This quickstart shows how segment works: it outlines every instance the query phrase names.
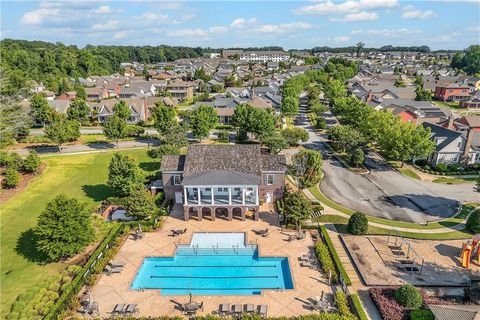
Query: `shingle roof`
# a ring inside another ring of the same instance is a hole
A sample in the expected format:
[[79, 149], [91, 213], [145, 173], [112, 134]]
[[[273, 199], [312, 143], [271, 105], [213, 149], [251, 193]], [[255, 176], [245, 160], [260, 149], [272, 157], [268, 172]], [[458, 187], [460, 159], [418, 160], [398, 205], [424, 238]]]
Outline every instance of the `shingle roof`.
[[160, 167], [160, 171], [183, 171], [184, 169], [186, 155], [164, 155], [162, 158], [161, 166]]
[[476, 320], [480, 319], [480, 307], [476, 306], [450, 305], [429, 305], [429, 309], [433, 312], [436, 320], [453, 320], [451, 319], [460, 320]]
[[432, 136], [435, 138], [439, 137], [440, 138], [445, 138], [443, 141], [436, 146], [436, 151], [440, 151], [460, 136], [461, 136], [461, 133], [456, 131], [451, 130], [437, 125], [425, 122], [421, 124], [427, 128], [431, 129]]

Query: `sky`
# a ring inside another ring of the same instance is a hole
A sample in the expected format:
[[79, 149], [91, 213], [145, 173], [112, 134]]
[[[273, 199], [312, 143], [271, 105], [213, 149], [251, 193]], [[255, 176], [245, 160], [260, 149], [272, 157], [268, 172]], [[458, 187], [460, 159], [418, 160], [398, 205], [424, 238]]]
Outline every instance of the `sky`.
[[97, 45], [165, 45], [211, 47], [215, 48], [230, 47], [280, 46], [286, 49], [300, 49], [318, 46], [340, 47], [354, 45], [361, 40], [367, 47], [379, 47], [384, 45], [405, 46], [428, 45], [432, 50], [445, 49], [463, 49], [472, 44], [480, 44], [480, 0], [442, 0], [420, 1], [385, 0], [333, 0], [287, 1], [148, 1], [141, 0], [120, 1], [9, 1], [1, 0], [1, 38], [39, 40], [84, 46], [88, 44]]

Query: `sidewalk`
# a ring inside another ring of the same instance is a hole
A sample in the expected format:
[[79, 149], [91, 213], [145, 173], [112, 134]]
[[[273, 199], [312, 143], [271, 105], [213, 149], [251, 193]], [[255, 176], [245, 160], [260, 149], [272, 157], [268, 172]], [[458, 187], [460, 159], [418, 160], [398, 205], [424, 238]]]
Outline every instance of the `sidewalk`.
[[378, 310], [370, 296], [369, 292], [369, 288], [363, 285], [352, 262], [349, 257], [345, 249], [333, 224], [326, 224], [325, 226], [334, 246], [337, 253], [343, 266], [349, 277], [352, 283], [351, 285], [347, 287], [350, 293], [356, 293], [359, 297], [361, 303], [367, 315], [370, 320], [383, 320]]

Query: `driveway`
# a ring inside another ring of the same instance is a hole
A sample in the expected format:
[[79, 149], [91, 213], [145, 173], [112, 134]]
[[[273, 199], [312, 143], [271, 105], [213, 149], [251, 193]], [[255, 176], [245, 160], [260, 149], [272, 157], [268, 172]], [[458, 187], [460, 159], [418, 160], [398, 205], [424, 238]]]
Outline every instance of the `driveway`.
[[[367, 174], [357, 174], [345, 168], [341, 162], [334, 157], [325, 156], [326, 150], [324, 143], [328, 138], [324, 135], [318, 135], [312, 129], [306, 116], [306, 105], [302, 102], [296, 125], [309, 131], [309, 141], [305, 143], [306, 147], [320, 150], [324, 155], [323, 169], [325, 176], [320, 186], [323, 193], [332, 200], [350, 209], [363, 212], [370, 215], [393, 220], [397, 220], [409, 222], [424, 223], [449, 217], [457, 212], [460, 202], [480, 200], [479, 194], [473, 191], [473, 183], [454, 185], [439, 184], [426, 181], [420, 181], [406, 177], [394, 169], [380, 157], [375, 154], [366, 155], [366, 165], [371, 171]], [[325, 115], [327, 119], [327, 125], [335, 125], [337, 121], [335, 117], [328, 111]]]

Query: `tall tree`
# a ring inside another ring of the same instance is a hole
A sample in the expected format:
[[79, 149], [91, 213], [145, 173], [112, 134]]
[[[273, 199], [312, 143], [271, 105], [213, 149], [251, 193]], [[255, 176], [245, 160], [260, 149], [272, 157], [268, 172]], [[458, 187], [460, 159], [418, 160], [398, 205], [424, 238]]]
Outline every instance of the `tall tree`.
[[48, 103], [47, 99], [43, 95], [39, 94], [35, 94], [30, 97], [31, 111], [31, 115], [34, 122], [44, 125], [52, 121], [55, 110]]
[[360, 42], [356, 43], [356, 57], [358, 58], [360, 56], [360, 52], [362, 48], [363, 48], [365, 44], [363, 42]]
[[82, 124], [87, 124], [90, 116], [91, 114], [91, 110], [89, 106], [83, 99], [79, 98], [77, 98], [71, 102], [68, 109], [67, 110], [67, 115], [68, 119], [72, 120], [76, 120]]
[[119, 140], [125, 137], [127, 133], [127, 128], [126, 121], [122, 118], [115, 114], [114, 116], [108, 117], [103, 126], [103, 132], [108, 139], [112, 141], [116, 142], [117, 149]]
[[131, 111], [129, 107], [126, 103], [124, 100], [120, 101], [113, 106], [113, 110], [114, 114], [125, 121], [130, 117], [131, 113]]
[[154, 125], [157, 130], [161, 135], [169, 131], [171, 127], [177, 124], [175, 109], [167, 106], [165, 104], [157, 102], [153, 110], [152, 114], [154, 121]]
[[284, 213], [289, 221], [293, 222], [300, 231], [301, 227], [301, 223], [305, 220], [309, 218], [312, 212], [312, 210], [309, 201], [300, 193], [293, 193], [287, 192], [284, 198]]
[[275, 116], [268, 111], [264, 109], [254, 108], [252, 105], [242, 104], [236, 108], [234, 112], [233, 119], [234, 124], [238, 127], [238, 134], [243, 135], [247, 133], [253, 133], [258, 137], [264, 134], [270, 133], [274, 131], [275, 127]]
[[338, 98], [341, 97], [345, 97], [347, 94], [347, 90], [343, 84], [340, 80], [335, 80], [335, 79], [327, 82], [324, 89], [325, 93], [325, 96], [330, 99]]
[[208, 136], [211, 129], [213, 129], [218, 122], [218, 118], [216, 110], [212, 106], [206, 105], [200, 105], [191, 111], [188, 117], [188, 121], [193, 133], [195, 137], [201, 139]]
[[305, 129], [297, 127], [291, 127], [293, 128], [288, 128], [284, 129], [281, 133], [290, 146], [298, 146], [301, 140], [303, 142], [308, 142], [309, 135], [307, 131]]
[[468, 48], [462, 53], [455, 54], [452, 60], [451, 65], [454, 69], [459, 69], [471, 75], [480, 74], [480, 45], [472, 45]]
[[300, 190], [310, 187], [314, 185], [320, 181], [322, 173], [321, 171], [322, 161], [322, 156], [320, 152], [314, 150], [304, 149], [299, 152], [292, 157], [292, 162], [289, 168], [289, 172], [295, 177]]
[[71, 120], [67, 119], [64, 115], [57, 114], [54, 118], [53, 122], [45, 127], [44, 132], [46, 137], [57, 144], [60, 152], [62, 150], [61, 146], [66, 142], [73, 141], [77, 140], [80, 136], [80, 123], [75, 120]]
[[270, 150], [271, 154], [276, 154], [282, 150], [289, 148], [289, 144], [285, 138], [279, 133], [274, 131], [274, 132], [262, 135], [260, 138], [261, 143], [268, 147]]
[[134, 191], [128, 198], [126, 209], [126, 214], [141, 220], [148, 218], [156, 214], [158, 210], [155, 204], [154, 198], [145, 190], [140, 189]]
[[428, 90], [424, 90], [422, 86], [418, 86], [415, 91], [416, 93], [415, 101], [431, 101], [433, 97], [433, 96], [432, 92]]
[[168, 131], [163, 133], [161, 136], [163, 144], [167, 145], [171, 145], [174, 146], [179, 149], [188, 145], [189, 141], [187, 136], [188, 132], [188, 127], [184, 124], [180, 124], [176, 123], [178, 124], [173, 125]]
[[14, 98], [10, 97], [3, 95], [5, 96], [0, 97], [0, 147], [13, 143], [17, 139], [22, 137], [28, 135], [29, 128], [31, 124], [30, 119], [27, 114], [17, 102]]
[[48, 204], [44, 211], [39, 215], [37, 225], [34, 231], [36, 238], [36, 246], [38, 250], [44, 253], [53, 261], [58, 261], [59, 259], [71, 257], [81, 251], [94, 240], [94, 230], [92, 226], [91, 214], [85, 205], [73, 198], [69, 198], [63, 194], [58, 196]]
[[299, 110], [299, 104], [298, 97], [294, 96], [287, 96], [282, 99], [281, 107], [281, 111], [283, 114], [291, 116], [297, 114]]
[[109, 167], [108, 181], [107, 182], [109, 186], [113, 188], [116, 194], [124, 197], [133, 194], [134, 192], [143, 188], [143, 180], [144, 178], [135, 160], [129, 156], [118, 153], [115, 153], [110, 162]]
[[76, 92], [76, 97], [81, 99], [85, 101], [87, 98], [86, 91], [84, 87], [80, 84], [77, 83], [74, 88]]

